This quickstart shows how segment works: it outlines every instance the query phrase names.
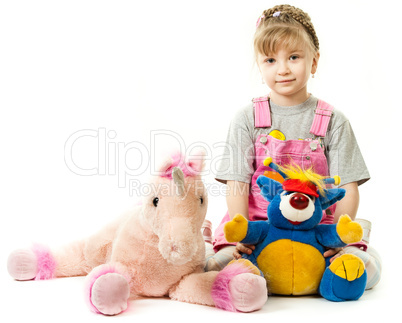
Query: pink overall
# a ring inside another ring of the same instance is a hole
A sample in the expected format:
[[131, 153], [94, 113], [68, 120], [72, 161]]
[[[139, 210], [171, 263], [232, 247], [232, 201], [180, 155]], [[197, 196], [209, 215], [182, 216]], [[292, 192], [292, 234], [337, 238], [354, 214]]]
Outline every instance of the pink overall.
[[[257, 178], [268, 170], [273, 171], [268, 167], [264, 166], [263, 162], [268, 156], [273, 158], [273, 162], [280, 165], [289, 164], [296, 164], [304, 169], [312, 167], [315, 172], [325, 176], [329, 175], [327, 160], [322, 145], [322, 141], [318, 139], [304, 140], [280, 140], [266, 134], [261, 134], [256, 138], [255, 147], [255, 155], [254, 168], [256, 170], [252, 177], [249, 198], [249, 217], [250, 221], [267, 220], [267, 208], [269, 203], [261, 196], [259, 187], [256, 183]], [[333, 111], [333, 107], [323, 101], [319, 100], [315, 112], [315, 116], [310, 131], [316, 138], [324, 138], [326, 134], [329, 122]], [[256, 128], [267, 128], [271, 127], [271, 120], [269, 102], [269, 97], [262, 97], [253, 100], [254, 105], [255, 125]], [[230, 220], [229, 214], [227, 212], [221, 223], [216, 230], [213, 243], [215, 252], [225, 246], [232, 245], [236, 245], [226, 241], [224, 237], [223, 228], [226, 222]], [[321, 223], [333, 223], [333, 216], [324, 212]]]

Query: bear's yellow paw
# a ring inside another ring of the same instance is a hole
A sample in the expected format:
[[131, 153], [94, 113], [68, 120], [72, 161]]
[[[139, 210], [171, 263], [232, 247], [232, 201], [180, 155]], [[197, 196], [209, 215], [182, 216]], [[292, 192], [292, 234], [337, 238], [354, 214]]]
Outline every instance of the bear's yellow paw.
[[347, 215], [342, 215], [340, 218], [336, 227], [336, 230], [340, 238], [343, 242], [347, 244], [354, 243], [361, 241], [361, 240], [363, 236], [363, 230], [360, 224], [356, 222], [351, 220], [351, 218]]
[[335, 259], [330, 265], [329, 268], [334, 274], [340, 277], [349, 281], [353, 281], [362, 276], [365, 270], [365, 266], [363, 261], [358, 257], [354, 255], [350, 254], [343, 254]]
[[241, 241], [246, 237], [247, 233], [248, 226], [248, 222], [246, 218], [239, 214], [237, 214], [233, 219], [225, 224], [224, 229], [225, 239], [229, 242], [237, 242]]

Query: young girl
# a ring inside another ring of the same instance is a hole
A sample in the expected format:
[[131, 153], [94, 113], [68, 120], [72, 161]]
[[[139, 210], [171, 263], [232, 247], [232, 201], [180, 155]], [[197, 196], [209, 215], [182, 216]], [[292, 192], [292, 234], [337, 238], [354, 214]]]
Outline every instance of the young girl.
[[[314, 171], [326, 176], [340, 175], [341, 187], [346, 190], [346, 196], [338, 202], [335, 209], [325, 212], [321, 223], [336, 223], [342, 214], [347, 214], [355, 220], [359, 202], [358, 186], [367, 181], [370, 177], [349, 122], [344, 115], [325, 102], [318, 99], [307, 91], [307, 84], [311, 74], [314, 78], [320, 56], [318, 39], [309, 16], [301, 10], [289, 5], [280, 5], [264, 11], [257, 21], [257, 27], [254, 38], [254, 45], [256, 60], [264, 82], [271, 90], [269, 96], [256, 99], [248, 106], [238, 112], [233, 119], [228, 132], [225, 156], [231, 156], [221, 161], [216, 179], [227, 185], [227, 198], [228, 212], [215, 232], [213, 246], [207, 247], [207, 259], [206, 270], [220, 270], [234, 257], [239, 258], [241, 253], [251, 253], [255, 246], [234, 245], [227, 242], [224, 237], [223, 225], [239, 212], [251, 221], [267, 219], [266, 211], [269, 204], [261, 196], [256, 179], [267, 170], [262, 161], [268, 156], [272, 157], [274, 162], [279, 164], [296, 163], [303, 168], [313, 167]], [[367, 288], [371, 288], [380, 280], [380, 259], [374, 250], [363, 243], [357, 246], [349, 246], [341, 250], [328, 250], [323, 256], [333, 256], [337, 253], [353, 253], [362, 258], [366, 265], [368, 276]], [[368, 242], [369, 225], [366, 227], [364, 240]]]

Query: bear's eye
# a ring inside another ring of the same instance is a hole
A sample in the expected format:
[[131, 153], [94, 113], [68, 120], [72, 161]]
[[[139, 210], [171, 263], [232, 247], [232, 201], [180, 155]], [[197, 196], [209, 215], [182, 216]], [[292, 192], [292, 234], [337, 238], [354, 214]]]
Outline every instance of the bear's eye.
[[159, 200], [158, 196], [157, 198], [156, 196], [153, 200], [153, 204], [156, 208], [157, 207]]
[[204, 199], [201, 195], [200, 200], [201, 206], [204, 202]]

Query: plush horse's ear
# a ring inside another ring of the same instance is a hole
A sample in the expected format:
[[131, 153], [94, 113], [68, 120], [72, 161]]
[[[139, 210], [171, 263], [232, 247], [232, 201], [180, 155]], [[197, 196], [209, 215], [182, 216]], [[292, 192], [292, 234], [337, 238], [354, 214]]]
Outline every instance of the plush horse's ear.
[[257, 178], [256, 182], [261, 190], [261, 194], [267, 201], [271, 202], [276, 195], [282, 190], [283, 190], [282, 185], [282, 184], [274, 180], [263, 175], [261, 175]]
[[204, 168], [205, 164], [204, 162], [205, 160], [206, 151], [202, 149], [196, 149], [191, 155], [187, 156], [186, 160], [186, 164], [197, 173], [201, 173]]
[[322, 195], [320, 193], [319, 199], [323, 210], [327, 209], [329, 207], [334, 204], [345, 196], [346, 190], [341, 188], [335, 188], [333, 189], [324, 190], [326, 194]]

